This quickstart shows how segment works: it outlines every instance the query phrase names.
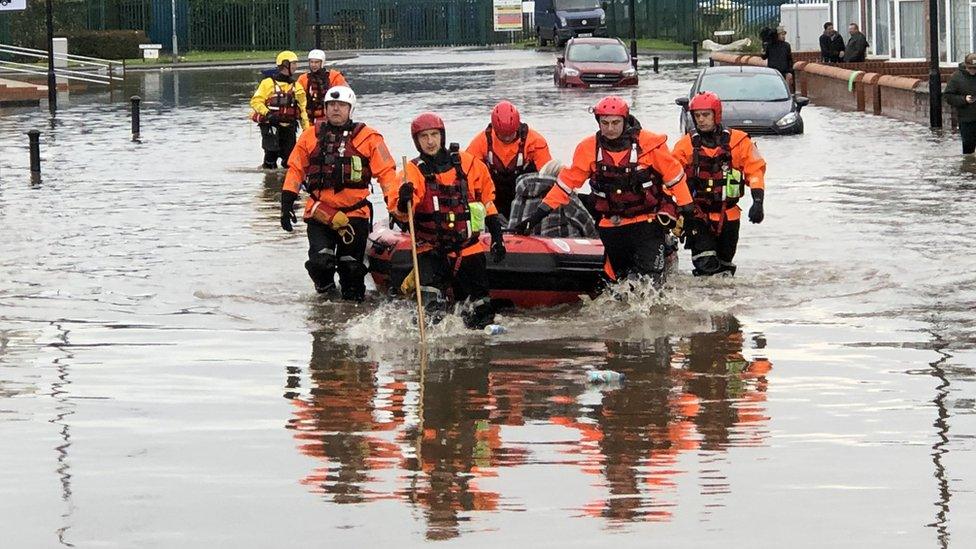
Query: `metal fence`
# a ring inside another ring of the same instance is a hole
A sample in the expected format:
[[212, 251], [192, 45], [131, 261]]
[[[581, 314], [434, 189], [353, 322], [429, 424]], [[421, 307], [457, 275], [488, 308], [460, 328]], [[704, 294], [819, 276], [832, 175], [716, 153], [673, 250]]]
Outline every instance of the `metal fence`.
[[[334, 49], [495, 44], [520, 39], [523, 33], [494, 32], [492, 18], [492, 0], [175, 0], [178, 45], [181, 50], [256, 50], [310, 47], [314, 44], [317, 2], [324, 48]], [[169, 49], [172, 39], [172, 0], [55, 0], [56, 32], [70, 27], [94, 30], [133, 29], [145, 31], [150, 40]], [[28, 16], [14, 17], [0, 14], [0, 40], [32, 46], [43, 45], [43, 2], [31, 2]], [[30, 31], [20, 21], [29, 21]]]
[[[665, 39], [687, 44], [694, 40], [714, 39], [714, 31], [734, 31], [734, 38], [755, 37], [763, 26], [774, 26], [779, 21], [781, 4], [791, 2], [793, 0], [635, 0], [636, 28], [638, 37]], [[630, 37], [629, 0], [608, 0], [606, 7], [608, 31], [612, 36]]]
[[[175, 0], [180, 50], [258, 50], [312, 47], [317, 6], [323, 43], [325, 49], [354, 49], [398, 47], [496, 44], [521, 39], [524, 33], [494, 32], [492, 21], [492, 0]], [[779, 22], [779, 5], [790, 0], [634, 0], [637, 32], [639, 37], [667, 39], [682, 43], [713, 37], [715, 31], [732, 30], [736, 38], [758, 35], [759, 28]], [[96, 29], [143, 29], [151, 41], [170, 47], [172, 33], [171, 0], [55, 0], [58, 30], [73, 25]], [[9, 16], [0, 16], [0, 40], [36, 47], [43, 38], [43, 18], [35, 15], [21, 18], [31, 24], [21, 24]], [[611, 35], [626, 37], [630, 34], [629, 0], [606, 0], [607, 24]], [[43, 2], [29, 2], [29, 11], [43, 13]]]

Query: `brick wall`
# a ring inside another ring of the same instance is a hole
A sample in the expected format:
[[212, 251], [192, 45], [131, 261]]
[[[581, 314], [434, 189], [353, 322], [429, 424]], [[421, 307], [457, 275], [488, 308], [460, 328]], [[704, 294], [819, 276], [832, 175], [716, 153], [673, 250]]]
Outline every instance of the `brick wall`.
[[[894, 62], [872, 61], [857, 63], [825, 64], [811, 61], [819, 58], [819, 52], [799, 52], [794, 57], [799, 58], [794, 65], [797, 92], [810, 98], [811, 103], [843, 110], [859, 111], [929, 125], [928, 65], [924, 62]], [[759, 56], [716, 52], [710, 55], [714, 64], [766, 65]], [[943, 110], [943, 126], [947, 128], [957, 127], [954, 109], [944, 103]], [[946, 82], [955, 69], [941, 69], [942, 81]]]

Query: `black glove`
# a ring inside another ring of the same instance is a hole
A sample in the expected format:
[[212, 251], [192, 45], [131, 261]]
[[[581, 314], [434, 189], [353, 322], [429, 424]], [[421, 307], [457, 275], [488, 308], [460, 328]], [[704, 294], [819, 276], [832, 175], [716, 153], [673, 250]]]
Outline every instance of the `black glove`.
[[414, 190], [412, 183], [408, 182], [404, 182], [399, 188], [397, 207], [398, 212], [406, 213], [408, 210], [408, 206], [412, 201]]
[[764, 193], [764, 189], [753, 189], [751, 192], [753, 201], [748, 214], [749, 221], [758, 224], [764, 220], [764, 211], [763, 207]]
[[485, 222], [492, 239], [491, 248], [492, 260], [496, 263], [503, 261], [507, 253], [504, 243], [501, 225], [497, 214], [486, 217]]
[[288, 232], [292, 232], [293, 228], [293, 223], [298, 221], [294, 211], [294, 204], [298, 197], [297, 193], [287, 190], [283, 190], [281, 194], [281, 211], [280, 222], [283, 229]]
[[280, 121], [279, 117], [277, 113], [273, 111], [269, 111], [265, 117], [265, 121], [269, 124], [274, 125], [278, 125]]
[[552, 210], [550, 207], [543, 203], [527, 218], [524, 219], [517, 224], [514, 230], [517, 234], [525, 236], [530, 234]]

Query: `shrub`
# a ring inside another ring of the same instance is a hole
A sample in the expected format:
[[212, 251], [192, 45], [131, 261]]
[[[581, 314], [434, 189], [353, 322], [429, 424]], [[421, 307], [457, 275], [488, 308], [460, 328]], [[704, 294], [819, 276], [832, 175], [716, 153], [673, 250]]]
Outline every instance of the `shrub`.
[[109, 59], [128, 59], [140, 57], [139, 45], [150, 42], [143, 30], [111, 30], [97, 31], [77, 30], [61, 33], [68, 38], [68, 48], [70, 54]]

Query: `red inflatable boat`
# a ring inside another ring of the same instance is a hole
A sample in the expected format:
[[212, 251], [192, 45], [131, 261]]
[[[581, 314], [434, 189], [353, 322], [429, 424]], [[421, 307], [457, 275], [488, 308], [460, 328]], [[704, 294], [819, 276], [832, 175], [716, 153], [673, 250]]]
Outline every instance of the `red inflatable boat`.
[[[555, 238], [535, 236], [522, 236], [506, 233], [504, 237], [507, 254], [501, 263], [488, 262], [491, 297], [496, 307], [535, 308], [578, 302], [582, 295], [594, 295], [603, 270], [603, 245], [599, 239], [572, 238]], [[392, 285], [396, 288], [412, 269], [412, 261], [409, 234], [383, 227], [374, 229], [369, 238], [368, 256], [373, 279], [379, 291], [387, 293]], [[482, 239], [487, 244], [491, 237], [483, 234]]]

